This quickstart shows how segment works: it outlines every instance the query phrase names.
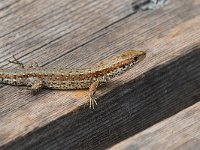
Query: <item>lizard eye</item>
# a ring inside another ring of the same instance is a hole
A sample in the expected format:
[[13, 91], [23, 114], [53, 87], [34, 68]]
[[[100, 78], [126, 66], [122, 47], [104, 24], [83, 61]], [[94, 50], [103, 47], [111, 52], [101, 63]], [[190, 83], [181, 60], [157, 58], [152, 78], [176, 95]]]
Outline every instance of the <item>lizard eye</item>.
[[135, 56], [134, 58], [134, 62], [137, 62], [138, 60], [138, 56]]

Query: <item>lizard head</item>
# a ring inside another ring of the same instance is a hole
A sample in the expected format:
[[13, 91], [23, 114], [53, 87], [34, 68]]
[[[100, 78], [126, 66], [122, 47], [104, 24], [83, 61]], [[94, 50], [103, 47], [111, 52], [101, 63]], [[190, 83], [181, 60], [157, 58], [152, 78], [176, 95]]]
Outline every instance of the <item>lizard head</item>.
[[138, 50], [130, 50], [126, 51], [122, 53], [119, 55], [121, 58], [121, 59], [126, 60], [131, 60], [133, 64], [134, 64], [143, 60], [146, 56], [146, 52]]

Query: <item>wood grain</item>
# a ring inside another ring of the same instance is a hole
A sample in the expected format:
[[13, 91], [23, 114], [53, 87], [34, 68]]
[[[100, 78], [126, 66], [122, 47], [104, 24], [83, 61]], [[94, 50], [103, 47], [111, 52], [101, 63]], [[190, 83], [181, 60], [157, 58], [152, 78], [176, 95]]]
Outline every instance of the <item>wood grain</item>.
[[198, 102], [198, 103], [180, 112], [172, 117], [161, 122], [126, 140], [110, 148], [110, 150], [125, 150], [142, 149], [146, 149], [150, 150], [159, 149], [182, 150], [198, 150], [200, 147], [200, 131], [199, 133], [200, 127], [200, 123], [199, 125], [200, 117], [200, 102]]
[[[90, 0], [80, 1], [53, 0], [47, 1], [43, 0], [27, 1], [23, 0], [19, 1], [1, 1], [0, 18], [0, 66], [3, 68], [12, 68], [16, 66], [9, 64], [7, 60], [12, 58], [12, 54], [25, 64], [35, 61], [42, 66], [50, 66], [54, 67], [58, 66], [77, 67], [90, 66], [101, 60], [114, 55], [118, 52], [129, 49], [139, 49], [147, 51], [147, 58], [133, 69], [104, 86], [97, 91], [98, 101], [98, 107], [93, 111], [89, 110], [87, 104], [88, 100], [87, 91], [58, 91], [44, 90], [40, 93], [33, 96], [26, 90], [11, 86], [2, 85], [0, 95], [0, 147], [7, 149], [40, 149], [57, 149], [61, 148], [70, 149], [103, 149], [109, 147], [126, 138], [168, 117], [197, 102], [199, 83], [199, 72], [200, 14], [199, 8], [200, 4], [198, 0], [179, 0], [171, 2], [167, 5], [159, 9], [145, 11], [134, 13], [132, 6], [133, 1], [127, 0], [106, 1], [100, 0], [96, 1]], [[129, 130], [130, 125], [136, 127]]]

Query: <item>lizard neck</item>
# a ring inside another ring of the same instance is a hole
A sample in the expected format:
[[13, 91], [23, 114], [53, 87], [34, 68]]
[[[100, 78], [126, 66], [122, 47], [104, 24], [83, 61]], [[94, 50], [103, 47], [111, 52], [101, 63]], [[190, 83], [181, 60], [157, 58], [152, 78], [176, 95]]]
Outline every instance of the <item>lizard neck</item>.
[[91, 74], [91, 76], [92, 76], [96, 78], [98, 78], [98, 80], [103, 82], [111, 80], [113, 78], [118, 76], [122, 74], [133, 67], [135, 63], [136, 63], [138, 62], [134, 62], [130, 59], [122, 61], [120, 61], [112, 64], [110, 63], [104, 66], [103, 65], [99, 66], [96, 67], [96, 71]]

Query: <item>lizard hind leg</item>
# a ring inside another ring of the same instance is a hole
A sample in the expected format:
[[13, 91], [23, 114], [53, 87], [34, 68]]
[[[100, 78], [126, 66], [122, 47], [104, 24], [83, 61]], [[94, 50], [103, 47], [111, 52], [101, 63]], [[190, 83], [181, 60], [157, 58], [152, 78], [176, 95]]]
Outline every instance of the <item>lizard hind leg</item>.
[[7, 61], [10, 63], [16, 64], [21, 68], [25, 68], [24, 64], [21, 62], [16, 58], [15, 57], [14, 55], [12, 56], [14, 60], [13, 61], [9, 60]]
[[94, 95], [96, 91], [99, 84], [99, 81], [94, 81], [91, 85], [89, 89], [89, 107], [90, 109], [94, 109], [94, 106], [97, 105], [96, 99], [95, 99]]
[[25, 66], [22, 62], [21, 62], [13, 55], [13, 59], [15, 59], [13, 61], [9, 60], [8, 59], [9, 63], [17, 64], [20, 68], [38, 68], [39, 67], [38, 63], [34, 61], [30, 63], [30, 64]]

